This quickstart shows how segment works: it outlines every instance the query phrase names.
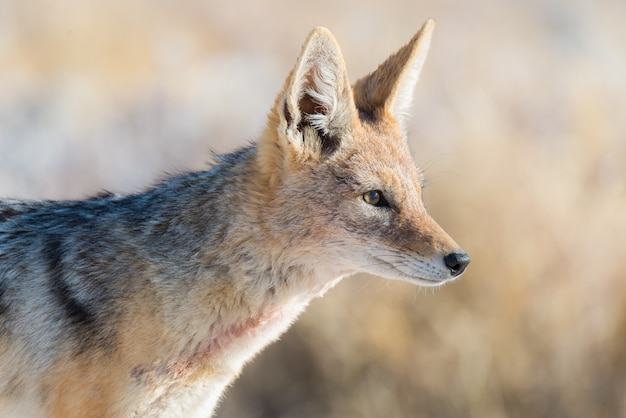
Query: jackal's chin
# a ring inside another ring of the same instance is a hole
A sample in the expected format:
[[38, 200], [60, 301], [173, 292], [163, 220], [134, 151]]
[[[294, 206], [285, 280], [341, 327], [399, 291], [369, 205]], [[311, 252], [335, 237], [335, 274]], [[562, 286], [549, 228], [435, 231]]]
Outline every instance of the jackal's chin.
[[376, 273], [381, 277], [391, 280], [399, 280], [403, 281], [422, 287], [437, 287], [454, 280], [455, 278], [437, 279], [433, 278], [429, 278], [421, 276], [409, 275], [403, 273], [397, 270], [390, 270], [383, 273]]

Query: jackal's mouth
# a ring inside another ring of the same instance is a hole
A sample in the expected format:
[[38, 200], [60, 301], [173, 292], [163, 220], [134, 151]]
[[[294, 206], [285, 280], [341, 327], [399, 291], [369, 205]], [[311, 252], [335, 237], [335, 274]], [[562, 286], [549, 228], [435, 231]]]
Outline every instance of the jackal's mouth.
[[436, 287], [448, 282], [456, 278], [447, 274], [444, 266], [438, 267], [435, 263], [428, 261], [414, 258], [408, 259], [404, 256], [399, 255], [392, 257], [393, 261], [382, 257], [372, 256], [372, 259], [376, 261], [376, 274], [388, 279], [406, 281], [413, 284], [426, 287]]

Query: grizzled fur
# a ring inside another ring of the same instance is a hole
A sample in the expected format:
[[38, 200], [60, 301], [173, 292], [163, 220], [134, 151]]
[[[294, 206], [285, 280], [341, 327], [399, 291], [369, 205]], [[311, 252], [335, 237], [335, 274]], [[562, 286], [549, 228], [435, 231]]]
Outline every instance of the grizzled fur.
[[426, 212], [421, 201], [421, 176], [410, 158], [402, 125], [429, 44], [433, 23], [429, 21], [406, 46], [387, 60], [377, 71], [350, 87], [339, 48], [328, 30], [319, 28], [311, 34], [268, 119], [268, 124], [258, 143], [222, 157], [210, 171], [178, 175], [141, 194], [122, 196], [109, 193], [83, 201], [0, 201], [0, 415], [4, 417], [166, 417], [209, 416], [227, 385], [238, 375], [245, 362], [283, 332], [314, 297], [320, 296], [345, 276], [361, 271], [423, 285], [439, 285], [459, 276], [470, 260]]

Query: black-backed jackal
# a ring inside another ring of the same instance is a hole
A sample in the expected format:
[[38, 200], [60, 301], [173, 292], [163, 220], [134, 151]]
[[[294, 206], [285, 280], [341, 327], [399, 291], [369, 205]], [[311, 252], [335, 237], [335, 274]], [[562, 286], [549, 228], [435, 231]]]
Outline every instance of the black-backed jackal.
[[329, 31], [320, 27], [311, 33], [270, 114], [266, 128], [256, 144], [224, 156], [208, 171], [173, 176], [145, 193], [124, 196], [111, 195], [80, 201], [0, 201], [0, 415], [18, 417], [209, 417], [226, 386], [239, 374], [243, 364], [287, 329], [310, 300], [323, 294], [342, 278], [358, 271], [434, 287], [460, 276], [470, 259], [427, 213], [421, 199], [421, 175], [410, 155], [402, 125], [426, 54], [434, 24], [429, 20], [408, 44], [387, 59], [377, 70], [350, 86], [340, 49]]

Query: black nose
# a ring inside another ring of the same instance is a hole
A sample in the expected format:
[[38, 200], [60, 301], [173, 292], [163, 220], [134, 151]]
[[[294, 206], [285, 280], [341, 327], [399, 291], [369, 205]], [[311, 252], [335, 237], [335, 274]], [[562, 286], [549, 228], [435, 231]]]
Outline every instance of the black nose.
[[468, 254], [464, 253], [451, 253], [443, 257], [446, 265], [449, 269], [451, 273], [454, 277], [458, 276], [463, 273], [466, 268], [470, 262], [470, 258]]

